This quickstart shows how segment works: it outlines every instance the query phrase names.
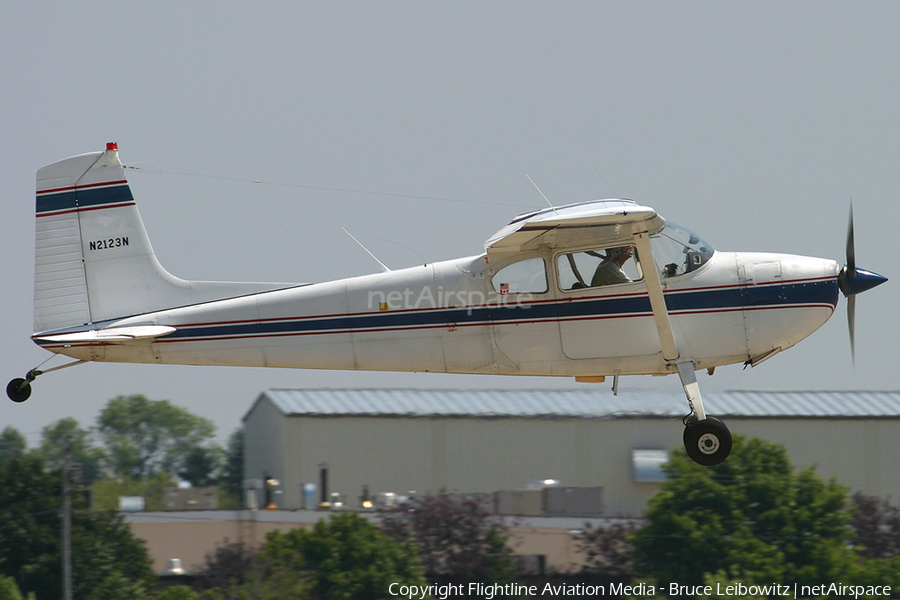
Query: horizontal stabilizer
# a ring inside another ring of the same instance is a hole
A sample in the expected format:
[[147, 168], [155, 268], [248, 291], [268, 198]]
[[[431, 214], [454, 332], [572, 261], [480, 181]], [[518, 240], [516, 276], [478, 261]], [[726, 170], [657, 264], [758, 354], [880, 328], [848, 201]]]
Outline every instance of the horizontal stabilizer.
[[99, 330], [91, 330], [37, 337], [33, 340], [40, 342], [71, 343], [87, 343], [152, 339], [168, 335], [176, 331], [175, 327], [163, 326], [135, 326], [131, 327], [115, 327]]

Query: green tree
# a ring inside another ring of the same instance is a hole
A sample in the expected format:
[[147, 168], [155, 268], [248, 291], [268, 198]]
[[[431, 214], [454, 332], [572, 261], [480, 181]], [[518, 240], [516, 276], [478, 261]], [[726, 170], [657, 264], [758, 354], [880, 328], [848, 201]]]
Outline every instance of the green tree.
[[747, 583], [795, 582], [801, 585], [815, 585], [821, 581], [864, 582], [867, 573], [882, 572], [883, 564], [864, 561], [849, 545], [852, 514], [846, 489], [833, 481], [824, 481], [810, 468], [795, 472], [783, 447], [760, 439], [735, 436], [730, 459], [714, 467], [699, 466], [682, 452], [676, 452], [666, 468], [667, 480], [650, 503], [647, 515], [648, 523], [633, 536], [638, 573], [655, 577], [657, 581], [698, 585], [708, 581], [740, 581]]
[[[31, 458], [14, 459], [0, 468], [0, 575], [14, 576], [21, 591], [34, 592], [38, 600], [59, 599], [62, 587], [60, 573], [61, 555], [61, 472], [47, 472], [41, 462]], [[155, 579], [148, 553], [142, 542], [136, 539], [118, 513], [87, 511], [80, 495], [75, 493], [72, 497], [72, 539], [73, 589], [75, 597], [87, 598], [110, 578], [127, 582], [136, 589], [149, 589]]]
[[178, 474], [182, 479], [190, 482], [193, 487], [206, 487], [216, 485], [219, 480], [219, 472], [224, 459], [224, 452], [217, 444], [208, 446], [195, 446], [189, 450], [183, 460], [182, 467]]
[[154, 600], [199, 600], [200, 596], [190, 587], [183, 585], [177, 585], [158, 591], [154, 597]]
[[330, 522], [319, 521], [311, 531], [295, 529], [286, 533], [269, 532], [260, 557], [267, 562], [266, 579], [268, 584], [277, 583], [282, 592], [281, 598], [302, 597], [307, 594], [314, 598], [325, 600], [371, 600], [391, 597], [389, 587], [392, 583], [424, 585], [426, 581], [414, 546], [410, 543], [397, 543], [364, 518], [354, 513], [345, 513], [332, 518]]
[[630, 540], [631, 535], [638, 529], [638, 520], [628, 520], [594, 527], [586, 523], [581, 534], [576, 540], [575, 544], [578, 552], [585, 556], [585, 561], [581, 569], [581, 573], [587, 575], [606, 578], [611, 582], [628, 582], [635, 576], [633, 563], [634, 553], [634, 548]]
[[[8, 577], [0, 576], [0, 600], [26, 600], [22, 595], [13, 577]], [[34, 600], [34, 595], [29, 593], [27, 600]]]
[[153, 597], [149, 586], [131, 580], [117, 572], [109, 575], [92, 588], [83, 591], [82, 594], [75, 594], [73, 590], [73, 596], [88, 598], [92, 600], [149, 600]]
[[238, 428], [231, 435], [228, 440], [225, 456], [225, 462], [220, 479], [220, 483], [225, 489], [228, 494], [238, 499], [238, 505], [240, 505], [244, 475], [243, 469], [244, 457], [244, 433], [242, 429]]
[[428, 577], [448, 577], [456, 581], [504, 584], [514, 582], [515, 572], [512, 563], [512, 552], [507, 545], [507, 532], [501, 523], [487, 511], [485, 495], [455, 495], [442, 493], [415, 498], [412, 504], [384, 514], [382, 520], [383, 531], [396, 540], [413, 542], [418, 549], [423, 566]]
[[93, 445], [90, 431], [82, 429], [76, 419], [69, 417], [59, 420], [43, 428], [41, 445], [32, 454], [44, 462], [46, 468], [52, 470], [61, 468], [66, 440], [70, 440], [70, 458], [72, 466], [79, 472], [79, 483], [88, 486], [94, 481], [103, 475], [104, 463], [106, 457], [103, 449]]
[[0, 467], [11, 460], [22, 456], [25, 452], [27, 448], [27, 443], [23, 434], [17, 429], [11, 426], [6, 426], [0, 434]]
[[858, 492], [853, 495], [852, 499], [855, 509], [852, 525], [854, 532], [851, 543], [860, 550], [862, 555], [871, 558], [888, 558], [900, 556], [900, 508], [891, 505], [888, 500], [864, 495]]
[[214, 589], [227, 592], [234, 588], [238, 588], [259, 577], [259, 568], [261, 564], [259, 556], [259, 547], [240, 541], [231, 543], [226, 539], [224, 544], [216, 547], [212, 552], [207, 553], [204, 563], [195, 573], [194, 588], [199, 591]]
[[105, 440], [112, 468], [117, 476], [129, 476], [137, 480], [151, 476], [160, 470], [177, 475], [189, 453], [214, 435], [215, 427], [210, 420], [194, 415], [188, 411], [165, 400], [149, 400], [142, 395], [118, 396], [110, 401], [98, 417], [98, 428]]
[[223, 590], [234, 587], [239, 587], [251, 580], [260, 567], [259, 547], [241, 541], [235, 542], [230, 542], [226, 539], [224, 544], [207, 553], [203, 564], [194, 574], [194, 588], [201, 592], [209, 589], [218, 588]]

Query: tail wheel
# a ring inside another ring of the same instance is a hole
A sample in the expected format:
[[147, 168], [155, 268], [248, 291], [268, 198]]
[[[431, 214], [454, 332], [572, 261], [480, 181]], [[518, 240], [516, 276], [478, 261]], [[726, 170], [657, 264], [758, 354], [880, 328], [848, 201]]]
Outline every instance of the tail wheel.
[[13, 401], [19, 403], [26, 401], [30, 397], [32, 388], [31, 389], [30, 381], [22, 378], [15, 378], [9, 382], [6, 389], [8, 397]]
[[686, 451], [690, 458], [699, 464], [706, 466], [714, 466], [724, 461], [730, 453], [732, 448], [732, 437], [730, 432], [722, 421], [714, 417], [710, 417], [698, 422], [694, 417], [686, 423], [683, 438]]

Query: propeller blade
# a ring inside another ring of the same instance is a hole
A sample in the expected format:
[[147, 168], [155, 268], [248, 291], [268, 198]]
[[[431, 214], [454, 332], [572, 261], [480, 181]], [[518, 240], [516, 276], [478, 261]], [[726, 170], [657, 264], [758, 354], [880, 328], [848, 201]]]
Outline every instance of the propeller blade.
[[[855, 256], [855, 243], [852, 199], [850, 205], [846, 246], [846, 265], [844, 269], [844, 275], [846, 280], [851, 280], [856, 277]], [[847, 319], [852, 363], [855, 368], [855, 294], [846, 294], [849, 290], [849, 286], [843, 290], [847, 296]]]
[[855, 260], [855, 255], [854, 232], [853, 215], [852, 202], [851, 200], [847, 239], [846, 250], [846, 263], [847, 275], [851, 278], [855, 277], [856, 273]]
[[855, 309], [856, 295], [879, 285], [887, 281], [886, 277], [864, 269], [857, 269], [855, 259], [854, 229], [852, 200], [851, 199], [846, 249], [846, 264], [839, 274], [838, 283], [840, 289], [847, 299], [847, 315], [851, 354], [855, 366]]
[[855, 367], [855, 303], [856, 299], [854, 295], [848, 297], [847, 306], [847, 315], [851, 355], [853, 364]]

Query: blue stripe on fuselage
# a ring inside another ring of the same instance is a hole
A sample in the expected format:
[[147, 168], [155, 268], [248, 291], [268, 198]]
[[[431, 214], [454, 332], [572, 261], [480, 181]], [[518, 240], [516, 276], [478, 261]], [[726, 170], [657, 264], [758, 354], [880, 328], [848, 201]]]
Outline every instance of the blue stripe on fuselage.
[[[461, 308], [387, 312], [355, 315], [312, 317], [295, 320], [188, 326], [179, 327], [177, 332], [159, 341], [163, 342], [212, 337], [294, 335], [375, 331], [385, 329], [410, 329], [465, 325], [485, 325], [563, 319], [621, 318], [652, 315], [647, 295], [626, 296], [518, 304], [512, 301], [503, 304]], [[780, 284], [707, 289], [667, 293], [665, 297], [669, 313], [674, 314], [701, 311], [715, 311], [766, 308], [786, 308], [797, 305], [817, 304], [836, 306], [838, 289], [836, 278], [825, 280]], [[766, 302], [754, 302], [752, 292], [765, 289]]]
[[776, 283], [718, 289], [700, 290], [681, 293], [676, 292], [666, 294], [666, 305], [670, 313], [683, 311], [725, 309], [752, 308], [765, 306], [782, 307], [801, 304], [828, 304], [835, 308], [838, 298], [837, 277], [819, 280], [803, 281], [782, 284]]

